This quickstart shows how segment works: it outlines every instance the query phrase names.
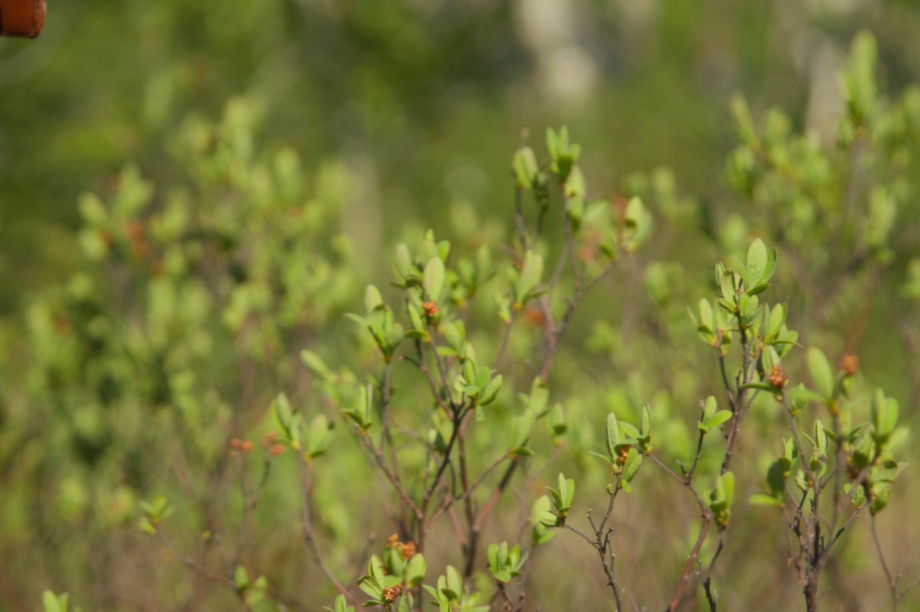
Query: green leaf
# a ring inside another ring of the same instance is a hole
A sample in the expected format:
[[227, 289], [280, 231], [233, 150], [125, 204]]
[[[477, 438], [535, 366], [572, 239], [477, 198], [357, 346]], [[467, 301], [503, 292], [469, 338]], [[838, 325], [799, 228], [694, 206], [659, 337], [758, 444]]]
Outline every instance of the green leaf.
[[705, 299], [701, 299], [699, 303], [700, 321], [700, 325], [709, 330], [714, 330], [714, 320], [713, 311], [710, 302]]
[[566, 509], [570, 507], [572, 502], [575, 490], [575, 484], [573, 479], [565, 479], [561, 472], [559, 476], [560, 493], [563, 500], [564, 500]]
[[407, 310], [412, 327], [414, 331], [418, 332], [421, 336], [416, 335], [411, 337], [422, 337], [426, 340], [428, 337], [427, 326], [422, 317], [417, 307], [411, 303], [407, 301]]
[[305, 453], [310, 458], [314, 458], [324, 454], [327, 448], [329, 439], [330, 423], [324, 414], [318, 414], [312, 421], [307, 434], [306, 446]]
[[550, 487], [546, 487], [552, 496], [554, 505], [559, 516], [564, 518], [569, 510], [574, 495], [575, 485], [574, 480], [570, 479], [566, 479], [561, 472], [558, 477], [558, 489], [554, 489]]
[[784, 457], [771, 463], [767, 471], [766, 479], [769, 488], [774, 498], [781, 499], [785, 496], [785, 490], [786, 480], [791, 469], [791, 463], [789, 459]]
[[573, 198], [577, 201], [583, 203], [583, 199], [585, 195], [586, 188], [584, 176], [581, 170], [578, 166], [572, 168], [566, 183], [566, 196], [570, 198], [569, 205], [571, 206], [572, 202], [571, 198]]
[[539, 283], [543, 274], [543, 259], [541, 255], [532, 251], [528, 251], [517, 283], [515, 294], [517, 301], [523, 303], [527, 301], [533, 291]]
[[140, 531], [146, 535], [152, 536], [156, 536], [157, 532], [156, 528], [150, 521], [147, 517], [141, 517], [138, 522], [137, 526]]
[[286, 439], [291, 439], [291, 428], [292, 411], [288, 399], [284, 393], [280, 393], [272, 403], [271, 408], [272, 414], [279, 433]]
[[530, 521], [532, 528], [532, 542], [536, 545], [544, 543], [551, 539], [555, 534], [554, 530], [547, 528], [548, 525], [553, 525], [555, 521], [555, 517], [550, 510], [552, 506], [549, 496], [542, 495], [533, 503]]
[[643, 460], [643, 456], [633, 447], [629, 452], [623, 467], [622, 478], [628, 483], [632, 481], [639, 469]]
[[452, 595], [452, 599], [459, 599], [460, 595], [462, 592], [462, 581], [459, 572], [452, 566], [448, 565], [447, 568], [446, 581], [447, 589]]
[[378, 289], [374, 285], [370, 284], [365, 288], [365, 307], [367, 313], [371, 313], [377, 310], [385, 307], [382, 297]]
[[428, 585], [422, 585], [425, 590], [432, 596], [433, 602], [431, 602], [435, 605], [441, 604], [440, 611], [450, 610], [446, 606], [443, 602], [442, 604], [441, 595], [437, 589]]
[[537, 185], [539, 170], [535, 153], [530, 147], [522, 147], [515, 153], [513, 163], [513, 168], [516, 181], [518, 188], [522, 189], [531, 190]]
[[531, 391], [527, 404], [529, 409], [533, 411], [534, 415], [540, 416], [544, 413], [549, 397], [549, 391], [546, 385], [540, 377], [536, 377], [532, 384]]
[[404, 327], [400, 324], [395, 322], [390, 329], [387, 335], [385, 344], [383, 350], [384, 355], [390, 356], [394, 353], [405, 336]]
[[405, 578], [410, 587], [414, 587], [421, 583], [424, 579], [427, 571], [427, 566], [424, 557], [420, 552], [411, 557], [405, 571]]
[[381, 600], [383, 595], [383, 588], [375, 578], [369, 575], [364, 575], [358, 581], [358, 585], [360, 589], [376, 600]]
[[828, 448], [828, 438], [823, 424], [820, 420], [816, 420], [814, 425], [815, 443], [817, 450], [826, 455]]
[[334, 603], [334, 608], [330, 608], [324, 605], [324, 610], [331, 612], [356, 612], [353, 606], [348, 605], [347, 601], [343, 595], [338, 595]]
[[702, 404], [702, 414], [698, 426], [701, 431], [708, 432], [712, 428], [711, 421], [717, 410], [717, 400], [710, 394]]
[[775, 388], [773, 386], [767, 383], [757, 382], [752, 382], [741, 385], [741, 389], [754, 389], [774, 392]]
[[722, 477], [726, 502], [728, 506], [731, 506], [733, 500], [734, 490], [734, 478], [733, 473], [729, 471], [725, 473]]
[[878, 513], [886, 507], [887, 507], [891, 499], [891, 491], [888, 487], [877, 492], [876, 497], [871, 501], [870, 510], [873, 515]]
[[745, 268], [746, 272], [745, 285], [748, 290], [760, 285], [767, 267], [768, 256], [766, 247], [760, 239], [756, 239], [750, 246], [747, 255]]
[[731, 419], [733, 415], [732, 411], [726, 410], [722, 410], [715, 413], [708, 423], [709, 428], [714, 428]]
[[238, 593], [244, 593], [249, 587], [249, 581], [247, 572], [243, 566], [237, 566], [234, 572], [234, 584]]
[[321, 378], [328, 380], [335, 377], [333, 372], [329, 369], [321, 358], [314, 352], [307, 350], [302, 350], [300, 354], [301, 360], [310, 371]]
[[781, 500], [779, 500], [772, 496], [762, 492], [752, 493], [749, 499], [749, 503], [752, 505], [763, 506], [772, 506], [782, 508], [783, 504]]
[[349, 319], [353, 321], [364, 329], [370, 328], [370, 322], [365, 318], [359, 315], [352, 313], [345, 313], [344, 316]]
[[771, 311], [766, 336], [771, 339], [780, 333], [782, 327], [785, 322], [787, 315], [786, 304], [776, 304]]
[[[42, 597], [43, 601], [44, 612], [66, 612], [66, 600], [63, 608], [59, 603], [59, 599], [54, 593], [49, 590], [45, 590]], [[60, 597], [65, 598], [65, 594]]]
[[886, 398], [880, 388], [875, 393], [871, 406], [871, 413], [876, 439], [880, 442], [887, 442], [889, 436], [897, 425], [898, 411], [898, 403], [892, 398]]
[[458, 354], [462, 351], [465, 340], [465, 329], [462, 321], [457, 321], [442, 323], [440, 329], [446, 339], [449, 346]]
[[608, 456], [610, 461], [615, 461], [617, 457], [616, 448], [620, 443], [621, 439], [618, 423], [615, 414], [612, 412], [608, 414], [606, 425], [606, 445]]
[[627, 249], [632, 250], [644, 244], [645, 240], [650, 236], [652, 227], [652, 217], [645, 207], [640, 197], [633, 197], [628, 202], [625, 213], [625, 218], [626, 226], [630, 231], [630, 235], [627, 240]]
[[501, 388], [503, 381], [503, 377], [499, 374], [488, 383], [480, 395], [479, 404], [483, 406], [489, 404], [496, 398], [498, 393]]
[[428, 298], [433, 301], [437, 301], [444, 286], [445, 272], [444, 264], [438, 256], [431, 259], [425, 267], [424, 276], [424, 288]]
[[534, 416], [532, 411], [526, 410], [524, 414], [512, 420], [512, 439], [514, 447], [525, 447], [531, 435], [534, 423]]
[[831, 401], [834, 397], [835, 383], [833, 370], [827, 358], [820, 349], [813, 347], [807, 351], [807, 363], [810, 374], [818, 390], [827, 402]]
[[560, 139], [552, 128], [547, 128], [546, 135], [546, 145], [551, 157], [555, 159], [558, 156], [560, 149], [559, 143]]
[[397, 275], [404, 280], [417, 275], [417, 271], [412, 262], [412, 259], [407, 246], [401, 243], [397, 245], [393, 263], [394, 269]]

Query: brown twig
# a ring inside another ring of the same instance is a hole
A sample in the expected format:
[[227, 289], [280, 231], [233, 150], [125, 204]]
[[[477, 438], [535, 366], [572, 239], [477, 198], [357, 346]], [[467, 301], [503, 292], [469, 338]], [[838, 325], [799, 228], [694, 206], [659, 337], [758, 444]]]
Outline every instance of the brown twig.
[[350, 592], [338, 579], [325, 562], [316, 542], [311, 519], [308, 475], [305, 463], [302, 459], [298, 461], [300, 468], [300, 479], [302, 498], [302, 530], [303, 536], [311, 551], [314, 559], [320, 569], [335, 589], [351, 603], [356, 603], [356, 599]]

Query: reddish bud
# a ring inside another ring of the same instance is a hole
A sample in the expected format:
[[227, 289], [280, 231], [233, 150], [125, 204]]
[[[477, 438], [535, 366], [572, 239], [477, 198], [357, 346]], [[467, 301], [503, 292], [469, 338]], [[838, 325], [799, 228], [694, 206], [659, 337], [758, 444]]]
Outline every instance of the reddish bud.
[[769, 383], [778, 390], [783, 390], [788, 379], [784, 375], [782, 368], [779, 366], [774, 366], [768, 378]]
[[433, 319], [439, 312], [439, 309], [434, 301], [427, 301], [422, 304], [422, 307], [425, 317], [429, 320]]
[[262, 437], [261, 444], [264, 447], [268, 447], [272, 445], [275, 441], [277, 437], [277, 432], [271, 432]]
[[841, 360], [840, 369], [844, 372], [847, 377], [851, 377], [855, 375], [859, 367], [859, 360], [858, 356], [850, 354], [844, 354]]
[[416, 554], [416, 546], [412, 541], [402, 544], [398, 547], [404, 559], [408, 560]]
[[399, 596], [403, 593], [404, 589], [402, 585], [398, 584], [397, 585], [386, 587], [382, 590], [382, 598], [385, 602], [390, 603], [394, 603]]
[[251, 441], [232, 438], [230, 442], [231, 447], [235, 450], [243, 452], [247, 452], [251, 451], [253, 447], [253, 443]]

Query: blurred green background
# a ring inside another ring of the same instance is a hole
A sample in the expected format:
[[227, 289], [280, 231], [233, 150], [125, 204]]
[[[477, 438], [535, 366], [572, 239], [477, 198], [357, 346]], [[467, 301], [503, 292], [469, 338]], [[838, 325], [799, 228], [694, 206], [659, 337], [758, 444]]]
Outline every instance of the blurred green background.
[[910, 1], [690, 2], [676, 0], [621, 2], [321, 2], [194, 1], [85, 3], [51, 3], [47, 28], [37, 41], [3, 40], [0, 49], [0, 83], [3, 89], [0, 141], [3, 313], [13, 312], [20, 297], [54, 278], [69, 261], [68, 231], [76, 225], [75, 197], [86, 189], [101, 190], [127, 160], [136, 160], [152, 174], [163, 173], [164, 138], [191, 110], [214, 116], [230, 95], [255, 94], [270, 108], [263, 136], [294, 146], [309, 166], [329, 156], [343, 156], [361, 177], [367, 206], [376, 211], [378, 227], [364, 230], [390, 236], [409, 216], [442, 229], [448, 221], [439, 211], [454, 198], [466, 197], [485, 211], [508, 196], [506, 165], [523, 129], [532, 129], [541, 141], [544, 126], [565, 123], [590, 153], [585, 163], [601, 194], [629, 172], [662, 164], [672, 167], [686, 191], [721, 206], [719, 170], [732, 141], [726, 105], [731, 92], [742, 91], [759, 109], [778, 104], [799, 124], [827, 130], [841, 110], [835, 77], [852, 34], [862, 26], [878, 32], [886, 82], [895, 92], [920, 72], [917, 6]]
[[[336, 0], [103, 0], [50, 2], [46, 29], [36, 41], [0, 39], [0, 396], [0, 513], [13, 497], [39, 505], [54, 498], [66, 456], [38, 460], [44, 425], [41, 393], [24, 386], [35, 352], [25, 328], [30, 305], [81, 269], [78, 200], [85, 191], [108, 194], [120, 186], [122, 168], [130, 161], [155, 185], [158, 203], [194, 162], [177, 154], [176, 137], [191, 116], [217, 120], [229, 99], [243, 96], [260, 111], [255, 149], [273, 154], [286, 146], [296, 151], [307, 177], [332, 166], [347, 187], [336, 212], [323, 221], [340, 229], [353, 246], [355, 286], [388, 273], [391, 245], [428, 227], [448, 239], [470, 205], [483, 232], [509, 239], [498, 224], [507, 224], [513, 190], [508, 171], [511, 155], [529, 129], [531, 143], [542, 148], [544, 127], [565, 124], [584, 152], [581, 161], [593, 195], [613, 195], [628, 190], [635, 172], [670, 166], [680, 192], [696, 198], [699, 215], [655, 236], [650, 257], [680, 259], [694, 286], [676, 299], [666, 317], [679, 321], [711, 276], [711, 262], [732, 250], [723, 228], [733, 215], [745, 219], [741, 238], [770, 233], [770, 223], [725, 184], [724, 161], [736, 143], [728, 107], [732, 94], [742, 92], [757, 117], [775, 105], [789, 114], [795, 130], [809, 130], [831, 148], [845, 110], [838, 78], [854, 33], [865, 28], [876, 34], [880, 56], [879, 81], [892, 96], [920, 79], [920, 3], [909, 0], [608, 0], [451, 0], [340, 1]], [[175, 601], [129, 595], [159, 553], [126, 527], [108, 566], [83, 567], [74, 526], [62, 530], [17, 520], [15, 529], [29, 532], [0, 542], [0, 610], [36, 609], [42, 589], [69, 590], [85, 609], [174, 609]], [[832, 348], [859, 353], [869, 378], [901, 402], [903, 412], [918, 427], [916, 328], [895, 339], [889, 315], [873, 309], [853, 342]], [[917, 577], [918, 531], [908, 501], [894, 503], [884, 535], [908, 577]], [[867, 301], [898, 295], [916, 248], [917, 205], [902, 210], [891, 277]], [[861, 575], [872, 571], [881, 599], [859, 599], [868, 610], [884, 601], [885, 588], [874, 561], [848, 561]], [[583, 356], [605, 350], [591, 345], [585, 325], [576, 331], [574, 353]], [[331, 312], [358, 308], [361, 292], [355, 288], [329, 306]], [[901, 486], [917, 501], [916, 448]], [[795, 593], [795, 577], [782, 573], [782, 554], [770, 558], [771, 573], [790, 582], [781, 591]], [[631, 385], [651, 394], [673, 382], [661, 371], [658, 379]], [[846, 329], [818, 329], [811, 337], [848, 336], [852, 319], [841, 317]], [[596, 601], [575, 586], [565, 588], [567, 601]], [[749, 592], [725, 609], [758, 609]], [[152, 583], [159, 589], [189, 574], [179, 570]], [[263, 381], [254, 404], [272, 396], [272, 381]], [[785, 294], [770, 299], [796, 299], [795, 280], [787, 279]], [[315, 335], [336, 342], [336, 322]], [[608, 306], [600, 299], [587, 312], [602, 317]], [[803, 321], [807, 325], [835, 323], [831, 315]], [[671, 574], [659, 579], [662, 592], [670, 591]], [[903, 607], [920, 609], [915, 591]], [[753, 569], [739, 585], [756, 584]], [[107, 586], [88, 586], [95, 574]], [[566, 605], [550, 599], [544, 610]], [[917, 323], [904, 312], [907, 327]]]

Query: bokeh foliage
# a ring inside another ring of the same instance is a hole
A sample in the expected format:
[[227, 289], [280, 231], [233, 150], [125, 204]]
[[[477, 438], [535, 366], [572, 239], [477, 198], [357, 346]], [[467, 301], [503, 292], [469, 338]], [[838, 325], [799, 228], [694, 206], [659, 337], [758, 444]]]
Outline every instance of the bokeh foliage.
[[[911, 2], [569, 2], [553, 13], [534, 1], [433, 3], [199, 2], [55, 4], [42, 39], [0, 42], [0, 347], [0, 553], [18, 562], [0, 565], [0, 609], [32, 609], [45, 588], [66, 592], [85, 610], [233, 606], [233, 596], [176, 561], [182, 551], [222, 571], [243, 560], [291, 605], [316, 610], [333, 598], [300, 536], [297, 468], [258, 443], [272, 428], [268, 405], [283, 390], [312, 424], [317, 414], [336, 415], [297, 356], [306, 347], [355, 373], [375, 371], [374, 347], [341, 314], [363, 311], [365, 283], [376, 282], [388, 302], [392, 243], [414, 241], [429, 226], [475, 269], [485, 244], [496, 259], [513, 240], [511, 158], [526, 127], [533, 147], [542, 152], [542, 126], [565, 123], [579, 144], [590, 198], [611, 197], [624, 211], [630, 196], [642, 196], [656, 221], [646, 245], [580, 306], [549, 380], [551, 398], [565, 407], [566, 440], [556, 465], [577, 477], [582, 508], [604, 506], [605, 467], [579, 451], [602, 449], [606, 412], [637, 425], [647, 403], [662, 452], [673, 457], [692, 457], [699, 400], [720, 393], [719, 372], [685, 312], [713, 294], [711, 263], [745, 255], [753, 236], [778, 248], [780, 262], [769, 300], [785, 303], [802, 345], [822, 347], [834, 364], [846, 353], [860, 355], [854, 398], [882, 385], [916, 431], [920, 385], [920, 254], [917, 250], [917, 130], [920, 15]], [[319, 535], [337, 572], [366, 563], [368, 532], [387, 537], [386, 496], [368, 475], [370, 467], [339, 426], [313, 486]], [[676, 576], [642, 569], [683, 564], [697, 511], [693, 503], [672, 503], [674, 487], [649, 481], [645, 492], [667, 513], [648, 516], [648, 502], [629, 496], [617, 521], [624, 581], [634, 593], [668, 593]], [[785, 565], [781, 522], [760, 530], [737, 528], [723, 559], [723, 600], [728, 608], [798, 605], [797, 585]], [[532, 596], [549, 609], [600, 605], [604, 577], [576, 542], [556, 536], [553, 555], [535, 559]], [[845, 540], [827, 575], [836, 604], [867, 608], [882, 606], [888, 593], [865, 532]], [[917, 500], [916, 474], [903, 473], [880, 528], [892, 558], [914, 579], [920, 531], [908, 520]], [[496, 430], [510, 432], [521, 407], [517, 392], [533, 397], [534, 345], [523, 333], [510, 339], [506, 389], [495, 403]], [[161, 494], [177, 507], [167, 522], [176, 552], [140, 536], [136, 501]], [[501, 328], [489, 299], [470, 311], [478, 354], [497, 354]], [[780, 449], [750, 442], [759, 463], [735, 469], [755, 493]], [[235, 543], [242, 505], [270, 471], [246, 538]], [[749, 427], [774, 432], [777, 406], [766, 398], [752, 407]], [[512, 497], [496, 517], [496, 536], [515, 524], [519, 509]], [[561, 225], [548, 223], [543, 250], [561, 249]], [[439, 576], [455, 551], [445, 543], [428, 575]], [[253, 439], [257, 450], [230, 457], [233, 439]], [[541, 428], [533, 443], [552, 453], [553, 429]], [[752, 523], [767, 524], [770, 510], [742, 506]], [[804, 350], [789, 369], [809, 383]], [[403, 393], [423, 402], [424, 391], [397, 377]], [[846, 58], [858, 27], [869, 27], [877, 36], [856, 38], [854, 59]], [[554, 466], [533, 488], [557, 487]], [[470, 446], [489, 450], [493, 436], [483, 432]], [[531, 333], [540, 329], [539, 314], [524, 310]], [[775, 551], [751, 564], [747, 550]]]

